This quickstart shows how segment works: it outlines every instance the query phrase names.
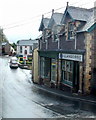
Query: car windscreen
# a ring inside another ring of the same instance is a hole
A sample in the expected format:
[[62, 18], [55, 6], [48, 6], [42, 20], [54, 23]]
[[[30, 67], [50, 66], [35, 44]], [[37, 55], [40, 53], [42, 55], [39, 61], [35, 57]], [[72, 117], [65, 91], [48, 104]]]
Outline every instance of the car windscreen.
[[12, 63], [15, 63], [13, 64], [17, 63], [17, 60], [13, 60]]

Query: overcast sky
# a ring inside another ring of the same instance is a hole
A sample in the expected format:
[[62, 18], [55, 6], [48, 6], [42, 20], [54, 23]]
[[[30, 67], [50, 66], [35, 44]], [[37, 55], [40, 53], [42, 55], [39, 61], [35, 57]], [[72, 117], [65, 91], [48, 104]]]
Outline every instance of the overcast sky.
[[[42, 16], [42, 14], [50, 12], [53, 8], [55, 11], [55, 12], [59, 12], [64, 13], [65, 7], [66, 7], [66, 3], [69, 2], [69, 5], [73, 6], [80, 7], [90, 8], [94, 6], [94, 4], [95, 0], [0, 0], [0, 26], [3, 27], [4, 31], [5, 34], [9, 41], [10, 42], [17, 42], [17, 40], [26, 39], [33, 39], [37, 38], [40, 33], [39, 31], [38, 31]], [[51, 16], [51, 12], [50, 14], [46, 14], [43, 16], [47, 17], [49, 17]], [[62, 9], [57, 9], [60, 8]]]

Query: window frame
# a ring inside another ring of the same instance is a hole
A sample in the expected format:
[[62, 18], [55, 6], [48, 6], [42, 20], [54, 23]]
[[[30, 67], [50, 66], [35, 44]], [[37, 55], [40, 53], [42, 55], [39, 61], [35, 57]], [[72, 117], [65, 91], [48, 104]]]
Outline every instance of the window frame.
[[29, 46], [29, 52], [31, 55], [32, 51], [32, 46]]
[[52, 42], [56, 42], [59, 41], [59, 34], [52, 33]]
[[[62, 73], [62, 82], [67, 83], [65, 84], [70, 84], [72, 87], [73, 77], [73, 61], [63, 60], [62, 61], [62, 67], [61, 65]], [[67, 65], [69, 64], [69, 69]]]
[[22, 53], [22, 46], [20, 46], [20, 53]]
[[75, 39], [75, 36], [74, 31], [75, 33], [74, 29], [75, 25], [74, 27], [74, 22], [68, 22], [67, 27], [67, 36], [68, 36], [66, 40], [69, 41], [71, 41]]

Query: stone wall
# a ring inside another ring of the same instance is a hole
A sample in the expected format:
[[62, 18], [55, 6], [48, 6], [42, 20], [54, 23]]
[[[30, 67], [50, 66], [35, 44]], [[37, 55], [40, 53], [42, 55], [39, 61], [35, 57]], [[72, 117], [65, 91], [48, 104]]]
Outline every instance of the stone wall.
[[85, 33], [86, 38], [85, 41], [85, 46], [86, 52], [84, 60], [85, 66], [84, 70], [85, 68], [84, 73], [84, 93], [89, 94], [90, 94], [90, 90], [91, 84], [90, 85], [91, 81], [90, 83], [92, 77], [92, 73], [91, 75], [92, 69], [91, 65], [92, 63], [92, 58], [91, 60], [92, 56], [92, 50], [91, 52], [92, 44], [92, 35], [89, 33]]

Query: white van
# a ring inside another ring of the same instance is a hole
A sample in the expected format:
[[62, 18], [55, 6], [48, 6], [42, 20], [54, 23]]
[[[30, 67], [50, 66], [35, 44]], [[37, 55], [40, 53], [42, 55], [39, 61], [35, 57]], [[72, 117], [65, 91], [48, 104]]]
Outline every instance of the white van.
[[18, 59], [16, 57], [12, 57], [10, 60], [10, 68], [18, 68]]

